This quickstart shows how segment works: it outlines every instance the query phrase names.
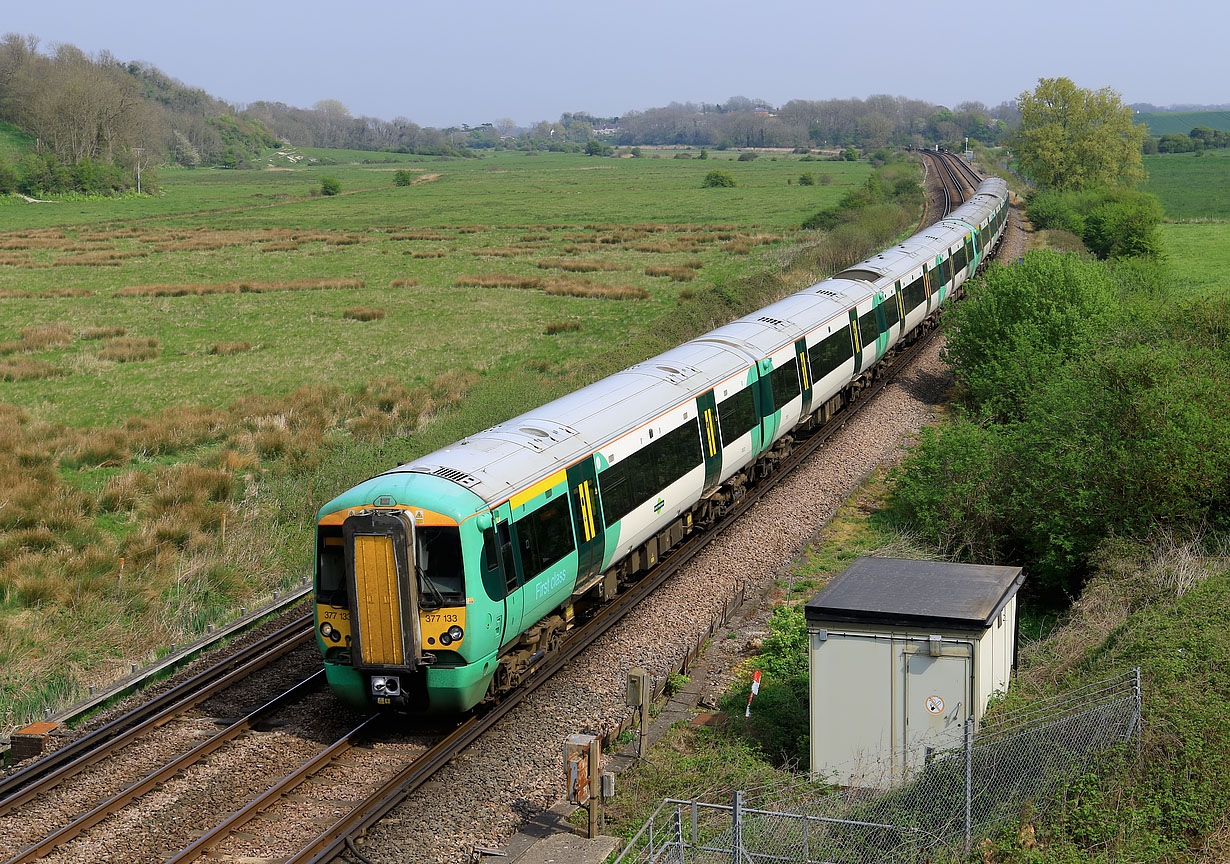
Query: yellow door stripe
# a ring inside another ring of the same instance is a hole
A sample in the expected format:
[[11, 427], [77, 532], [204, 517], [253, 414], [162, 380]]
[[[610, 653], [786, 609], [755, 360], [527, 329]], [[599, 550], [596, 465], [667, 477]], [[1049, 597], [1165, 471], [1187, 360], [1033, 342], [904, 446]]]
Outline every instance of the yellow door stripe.
[[805, 352], [800, 351], [798, 355], [799, 361], [799, 365], [802, 375], [803, 389], [810, 389], [809, 372]]

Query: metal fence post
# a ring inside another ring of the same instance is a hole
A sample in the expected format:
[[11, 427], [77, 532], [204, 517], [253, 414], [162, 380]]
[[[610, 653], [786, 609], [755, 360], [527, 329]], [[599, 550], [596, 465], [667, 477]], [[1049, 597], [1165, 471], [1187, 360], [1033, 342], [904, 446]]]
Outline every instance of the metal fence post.
[[967, 856], [970, 852], [972, 847], [972, 765], [973, 731], [974, 718], [972, 714], [966, 721], [964, 733], [964, 761], [965, 787], [964, 802], [965, 806], [964, 821], [965, 826], [964, 839], [964, 851]]
[[678, 803], [675, 808], [674, 819], [675, 837], [677, 853], [675, 857], [681, 864], [685, 861], [683, 849], [684, 849], [684, 843], [682, 825], [682, 816], [681, 807]]
[[1138, 761], [1142, 755], [1143, 733], [1143, 711], [1141, 677], [1141, 671], [1139, 666], [1134, 668], [1133, 683], [1135, 718], [1135, 730], [1137, 755]]
[[694, 799], [691, 803], [691, 812], [692, 844], [693, 848], [698, 847], [698, 818], [699, 802]]
[[742, 825], [743, 791], [736, 791], [734, 795], [732, 813], [732, 864], [740, 864], [742, 857]]

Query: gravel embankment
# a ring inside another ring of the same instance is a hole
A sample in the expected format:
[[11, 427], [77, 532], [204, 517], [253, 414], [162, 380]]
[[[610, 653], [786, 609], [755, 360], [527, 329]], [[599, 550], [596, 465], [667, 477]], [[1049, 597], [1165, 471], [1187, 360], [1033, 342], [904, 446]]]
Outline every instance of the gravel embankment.
[[872, 469], [899, 458], [904, 444], [924, 425], [935, 420], [933, 411], [952, 381], [939, 357], [941, 341], [937, 339], [896, 381], [885, 388], [857, 420], [839, 432], [821, 450], [643, 604], [551, 682], [512, 711], [492, 732], [436, 775], [431, 794], [417, 794], [368, 835], [365, 854], [374, 861], [468, 861], [471, 846], [498, 846], [527, 816], [551, 806], [562, 793], [561, 747], [566, 735], [578, 732], [598, 733], [615, 728], [629, 712], [623, 704], [626, 670], [641, 665], [660, 677], [675, 666], [741, 583], [751, 592], [763, 591]]

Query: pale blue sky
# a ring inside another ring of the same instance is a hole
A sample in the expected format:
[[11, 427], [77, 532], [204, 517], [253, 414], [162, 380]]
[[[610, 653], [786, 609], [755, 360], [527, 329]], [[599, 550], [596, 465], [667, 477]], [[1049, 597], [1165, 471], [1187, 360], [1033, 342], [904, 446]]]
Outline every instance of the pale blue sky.
[[[822, 99], [887, 93], [949, 105], [972, 99], [993, 106], [1033, 87], [1039, 77], [1070, 76], [1080, 87], [1113, 87], [1128, 103], [1230, 103], [1230, 3], [1212, 2], [1037, 0], [1031, 3], [925, 3], [896, 0], [631, 2], [475, 0], [464, 3], [214, 2], [196, 4], [139, 0], [110, 3], [61, 0], [11, 5], [0, 18], [0, 30], [40, 36], [44, 46], [65, 41], [91, 53], [105, 48], [121, 59], [148, 61], [172, 76], [230, 102], [277, 101], [306, 108], [319, 99], [340, 99], [354, 114], [391, 119], [399, 114], [427, 127], [511, 118], [524, 125], [575, 110], [610, 116], [678, 101], [719, 102], [739, 94], [779, 105], [791, 99]], [[942, 8], [950, 12], [942, 22], [934, 12]]]

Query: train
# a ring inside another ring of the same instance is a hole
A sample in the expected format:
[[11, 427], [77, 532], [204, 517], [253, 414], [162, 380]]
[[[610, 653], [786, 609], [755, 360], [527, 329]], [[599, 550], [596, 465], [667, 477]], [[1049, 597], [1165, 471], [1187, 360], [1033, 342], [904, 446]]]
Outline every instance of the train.
[[826, 422], [874, 378], [886, 354], [917, 338], [999, 242], [1007, 220], [1008, 193], [1005, 181], [990, 177], [958, 209], [906, 240], [827, 279], [623, 371], [354, 486], [324, 505], [317, 514], [314, 579], [316, 638], [329, 685], [342, 700], [355, 706], [425, 714], [462, 713], [518, 685], [577, 625], [691, 533], [721, 517], [751, 485], [784, 458], [800, 431]]

